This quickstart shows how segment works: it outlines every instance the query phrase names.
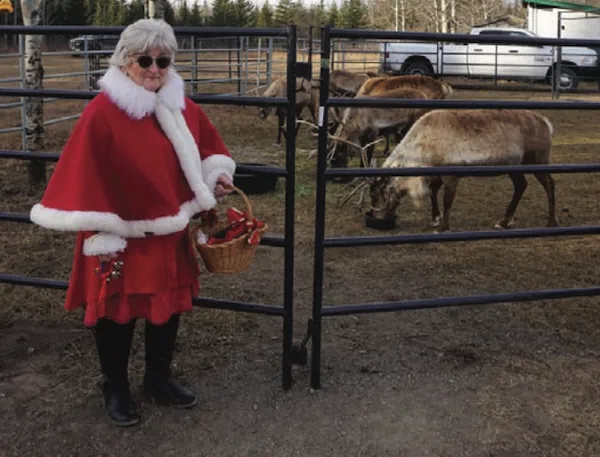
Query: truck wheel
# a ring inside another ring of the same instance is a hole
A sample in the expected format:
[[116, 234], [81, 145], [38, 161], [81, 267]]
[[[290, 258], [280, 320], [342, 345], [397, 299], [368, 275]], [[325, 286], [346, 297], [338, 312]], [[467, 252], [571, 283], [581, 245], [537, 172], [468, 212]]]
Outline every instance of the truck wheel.
[[560, 75], [557, 75], [557, 79], [556, 84], [560, 91], [574, 90], [578, 87], [579, 83], [579, 79], [577, 75], [573, 69], [566, 67], [561, 67], [560, 71]]
[[418, 62], [408, 64], [404, 72], [405, 74], [412, 75], [418, 75], [431, 76], [432, 72], [430, 68], [427, 64]]

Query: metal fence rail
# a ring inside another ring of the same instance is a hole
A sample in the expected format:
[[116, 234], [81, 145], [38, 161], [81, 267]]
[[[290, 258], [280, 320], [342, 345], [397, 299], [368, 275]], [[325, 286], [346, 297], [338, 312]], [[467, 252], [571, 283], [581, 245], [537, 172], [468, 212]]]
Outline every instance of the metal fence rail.
[[326, 161], [328, 141], [328, 108], [336, 106], [459, 109], [477, 108], [488, 109], [545, 109], [600, 110], [600, 103], [552, 101], [545, 102], [470, 100], [409, 100], [369, 98], [354, 99], [344, 98], [329, 98], [328, 90], [332, 47], [332, 39], [337, 38], [390, 40], [397, 39], [407, 40], [457, 42], [472, 42], [498, 44], [556, 45], [565, 46], [600, 46], [600, 41], [592, 42], [588, 40], [508, 37], [406, 32], [391, 32], [333, 29], [326, 27], [322, 33], [320, 80], [320, 106], [317, 173], [312, 332], [311, 386], [319, 389], [321, 385], [321, 356], [322, 318], [350, 314], [487, 304], [600, 295], [600, 287], [512, 292], [492, 295], [480, 295], [371, 303], [360, 303], [323, 307], [324, 261], [325, 248], [384, 245], [527, 238], [552, 237], [600, 234], [600, 226], [542, 228], [534, 229], [520, 229], [502, 232], [492, 231], [385, 236], [325, 237], [325, 229], [327, 177], [348, 175], [357, 176], [426, 176], [439, 175], [478, 176], [505, 174], [510, 172], [531, 173], [539, 171], [566, 173], [600, 172], [600, 164], [573, 164], [534, 166], [457, 166], [453, 167], [368, 169], [354, 168], [328, 170]]
[[[273, 306], [229, 300], [219, 300], [201, 297], [194, 299], [194, 305], [281, 317], [283, 321], [282, 368], [282, 385], [284, 389], [290, 389], [292, 381], [292, 365], [294, 361], [292, 354], [293, 320], [294, 238], [295, 160], [295, 107], [296, 93], [294, 84], [288, 84], [286, 98], [232, 97], [220, 95], [195, 95], [191, 97], [195, 102], [207, 104], [255, 106], [274, 106], [285, 107], [287, 111], [287, 126], [286, 161], [285, 168], [273, 167], [265, 167], [239, 166], [237, 171], [279, 176], [285, 178], [285, 227], [283, 236], [267, 236], [261, 241], [261, 245], [284, 248], [284, 296], [282, 306]], [[296, 68], [296, 28], [292, 26], [284, 29], [253, 29], [225, 27], [221, 28], [204, 27], [200, 28], [187, 27], [175, 28], [176, 35], [208, 37], [235, 37], [254, 36], [283, 37], [287, 42], [286, 77], [290, 80], [295, 80]], [[44, 34], [48, 35], [74, 33], [113, 35], [122, 33], [123, 27], [91, 27], [69, 26], [65, 27], [43, 26], [0, 26], [0, 33], [15, 34]], [[0, 88], [0, 96], [21, 97], [51, 97], [59, 99], [92, 99], [97, 93], [92, 91], [12, 89]], [[67, 287], [67, 282], [57, 280], [14, 275], [4, 273], [0, 275], [0, 283], [49, 288], [63, 290]], [[59, 159], [59, 154], [28, 151], [0, 150], [0, 158], [55, 161]], [[0, 213], [0, 220], [18, 223], [30, 223], [29, 215], [17, 213]]]

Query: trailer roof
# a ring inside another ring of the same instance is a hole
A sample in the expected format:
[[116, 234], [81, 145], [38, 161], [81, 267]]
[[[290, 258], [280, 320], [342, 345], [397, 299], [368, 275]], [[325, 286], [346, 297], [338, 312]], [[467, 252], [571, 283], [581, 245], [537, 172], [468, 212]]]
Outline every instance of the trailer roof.
[[596, 6], [570, 2], [553, 0], [521, 0], [524, 7], [528, 5], [528, 4], [535, 5], [558, 8], [579, 11], [596, 12], [600, 12], [600, 8], [596, 7]]

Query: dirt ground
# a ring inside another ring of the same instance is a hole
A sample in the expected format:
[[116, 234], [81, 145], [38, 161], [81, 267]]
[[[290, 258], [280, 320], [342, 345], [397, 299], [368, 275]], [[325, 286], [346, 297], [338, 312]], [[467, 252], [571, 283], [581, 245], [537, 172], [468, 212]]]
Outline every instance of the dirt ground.
[[[323, 325], [322, 390], [310, 390], [310, 367], [294, 366], [294, 385], [290, 391], [281, 390], [282, 323], [279, 318], [197, 308], [183, 320], [174, 370], [197, 389], [201, 399], [197, 408], [187, 411], [159, 408], [140, 399], [144, 422], [138, 427], [122, 430], [107, 424], [98, 387], [100, 378], [92, 336], [82, 325], [82, 313], [66, 313], [62, 307], [65, 292], [0, 284], [0, 456], [126, 456], [302, 456], [421, 457], [600, 456], [600, 310], [596, 299], [577, 299], [326, 318]], [[600, 255], [596, 236], [327, 250], [325, 262], [325, 305], [598, 285], [597, 263]], [[0, 222], [0, 272], [66, 280], [69, 274], [74, 237], [22, 224]], [[296, 195], [295, 342], [301, 340], [311, 311], [315, 193], [315, 160], [307, 157], [315, 141], [303, 126], [298, 139]], [[273, 146], [275, 120], [259, 121], [256, 108], [206, 106], [206, 110], [216, 124], [237, 161], [284, 165], [284, 149]], [[283, 250], [262, 246], [250, 271], [226, 278], [203, 273], [204, 296], [281, 305], [283, 298]], [[453, 231], [491, 229], [509, 201], [512, 189], [508, 177], [465, 179], [460, 186], [451, 221]], [[553, 158], [554, 163], [592, 163], [600, 152], [599, 112], [546, 111], [555, 127]], [[597, 225], [600, 182], [591, 174], [555, 175], [561, 226]], [[23, 161], [5, 160], [0, 161], [2, 211], [26, 212], [41, 198], [42, 190], [29, 190]], [[329, 183], [327, 235], [375, 234], [365, 227], [358, 208], [338, 205], [343, 185]], [[517, 227], [540, 227], [545, 223], [547, 207], [541, 186], [532, 179], [517, 213]], [[272, 234], [283, 234], [283, 181], [273, 194], [251, 197], [256, 215], [268, 221]], [[392, 233], [428, 232], [428, 207], [417, 209], [405, 203]], [[73, 122], [48, 126], [46, 150], [59, 151], [67, 137]], [[143, 369], [143, 341], [137, 332], [132, 359], [131, 376], [136, 396]], [[460, 93], [457, 98], [532, 98], [531, 93]], [[48, 106], [54, 113], [80, 110], [82, 102], [57, 101]], [[19, 149], [20, 136], [0, 136], [0, 149]], [[17, 125], [16, 112], [0, 111], [0, 126]]]

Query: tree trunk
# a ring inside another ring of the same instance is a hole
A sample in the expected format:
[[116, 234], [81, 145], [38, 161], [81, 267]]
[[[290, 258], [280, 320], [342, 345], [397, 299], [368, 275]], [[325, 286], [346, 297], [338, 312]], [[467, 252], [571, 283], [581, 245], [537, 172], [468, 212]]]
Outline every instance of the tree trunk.
[[440, 27], [441, 33], [446, 33], [448, 32], [447, 25], [448, 25], [447, 12], [446, 0], [440, 0]]
[[164, 18], [164, 10], [162, 0], [145, 0], [144, 4], [145, 8], [145, 18]]
[[405, 0], [400, 0], [401, 10], [401, 29], [402, 31], [406, 31], [406, 11]]
[[[43, 97], [24, 97], [25, 107], [25, 151], [38, 151], [42, 149], [44, 144], [43, 103]], [[24, 87], [28, 89], [43, 89], [43, 70], [40, 44], [42, 37], [38, 35], [25, 35], [25, 64]], [[24, 25], [31, 26], [41, 25], [41, 12], [44, 0], [22, 0], [21, 5]], [[28, 162], [29, 181], [31, 186], [37, 186], [45, 184], [46, 176], [46, 165], [44, 160], [33, 160]]]

